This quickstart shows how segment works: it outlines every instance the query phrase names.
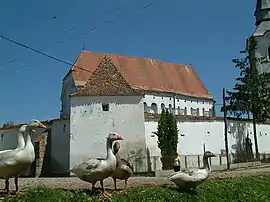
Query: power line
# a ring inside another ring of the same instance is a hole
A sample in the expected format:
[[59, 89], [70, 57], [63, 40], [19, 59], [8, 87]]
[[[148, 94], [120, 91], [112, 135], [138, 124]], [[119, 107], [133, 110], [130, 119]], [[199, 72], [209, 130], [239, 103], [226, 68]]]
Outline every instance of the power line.
[[[63, 60], [54, 56], [50, 55], [39, 50], [29, 46], [16, 41], [2, 35], [0, 35], [0, 39], [1, 38], [8, 41], [12, 43], [20, 46], [30, 50], [39, 54], [45, 56], [49, 58], [57, 61], [68, 65], [73, 66], [73, 64], [69, 62]], [[91, 72], [90, 71], [85, 69], [78, 66], [76, 66], [76, 67], [85, 71]]]
[[[49, 58], [65, 64], [67, 65], [74, 66], [80, 69], [85, 71], [90, 72], [89, 70], [82, 68], [71, 63], [63, 60], [54, 56], [51, 55], [44, 52], [42, 51], [44, 50], [39, 50], [37, 49], [16, 41], [8, 37], [2, 36], [0, 34], [0, 38], [1, 38], [8, 41], [12, 43], [20, 46], [30, 50], [39, 54], [45, 56]], [[154, 3], [150, 3], [146, 5], [145, 5], [138, 10], [143, 10], [148, 8], [154, 5], [152, 4]], [[18, 68], [15, 70], [22, 69], [29, 66], [31, 64], [26, 64], [28, 65], [24, 65]], [[113, 20], [115, 21], [107, 21], [108, 24], [111, 24], [116, 22], [118, 20]], [[89, 31], [85, 31], [88, 32], [92, 32], [96, 30], [97, 30], [97, 26], [96, 28], [93, 28]], [[113, 11], [117, 11], [121, 9], [122, 8], [118, 7]], [[14, 62], [18, 60], [20, 59], [15, 59]], [[61, 41], [62, 44], [65, 41]], [[71, 30], [75, 30], [73, 29], [68, 29]], [[10, 62], [11, 61], [7, 62], [10, 63]]]

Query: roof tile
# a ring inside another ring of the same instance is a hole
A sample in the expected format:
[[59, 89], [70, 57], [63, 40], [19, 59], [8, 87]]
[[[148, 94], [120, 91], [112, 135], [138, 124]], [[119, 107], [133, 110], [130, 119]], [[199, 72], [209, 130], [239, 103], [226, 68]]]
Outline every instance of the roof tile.
[[72, 68], [73, 77], [76, 85], [85, 85], [105, 55], [110, 59], [117, 69], [118, 71], [125, 79], [132, 88], [139, 89], [146, 91], [150, 91], [168, 93], [175, 93], [183, 95], [201, 98], [212, 99], [212, 97], [192, 67], [179, 64], [172, 64], [167, 62], [144, 58], [139, 58], [114, 54], [100, 53], [83, 51], [77, 59]]
[[143, 93], [138, 90], [133, 89], [127, 82], [123, 76], [118, 72], [118, 70], [109, 58], [105, 57], [104, 57], [98, 67], [92, 74], [90, 78], [83, 88], [82, 88], [70, 96], [123, 96], [142, 95]]

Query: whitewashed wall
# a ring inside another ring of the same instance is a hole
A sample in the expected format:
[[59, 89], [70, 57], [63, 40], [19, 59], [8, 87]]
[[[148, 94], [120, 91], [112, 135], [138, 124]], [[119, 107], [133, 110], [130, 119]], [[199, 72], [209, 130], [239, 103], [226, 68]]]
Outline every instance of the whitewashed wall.
[[[145, 105], [145, 110], [143, 110], [147, 113], [158, 113], [160, 114], [162, 110], [161, 106], [163, 103], [165, 108], [169, 109], [170, 105], [173, 109], [175, 104], [175, 114], [180, 114], [178, 110], [183, 109], [186, 107], [187, 111], [187, 115], [191, 115], [191, 108], [195, 109], [199, 109], [199, 113], [198, 116], [203, 116], [203, 111], [207, 112], [211, 111], [214, 105], [213, 101], [208, 99], [193, 98], [185, 96], [176, 96], [173, 94], [166, 94], [162, 95], [160, 93], [156, 94], [147, 94], [144, 96], [143, 103], [144, 101], [147, 105], [147, 109]], [[152, 107], [150, 106], [155, 103], [157, 107], [157, 111]]]
[[[44, 123], [47, 127], [51, 129], [51, 142], [50, 161], [50, 166], [52, 174], [61, 174], [65, 173], [69, 171], [69, 163], [70, 129], [70, 119], [64, 120], [52, 120], [54, 121]], [[10, 129], [4, 129], [0, 130], [0, 150], [13, 149], [17, 148], [17, 136], [19, 127], [15, 127]], [[41, 135], [44, 129], [36, 129], [36, 133], [32, 135], [32, 140], [36, 139], [40, 135]], [[50, 137], [46, 140], [49, 141]]]
[[69, 116], [70, 112], [70, 94], [76, 91], [76, 87], [74, 82], [72, 72], [69, 72], [66, 76], [62, 83], [61, 101], [61, 110], [60, 117], [62, 117]]
[[69, 162], [70, 142], [70, 121], [71, 120], [68, 119], [64, 120], [59, 120], [53, 121], [51, 126], [49, 126], [51, 129], [51, 144], [50, 159], [50, 163], [51, 173], [54, 175], [60, 175], [65, 174], [69, 172]]
[[[117, 132], [124, 137], [125, 141], [120, 141], [121, 146], [120, 153], [124, 158], [129, 158], [130, 162], [135, 157], [146, 156], [146, 149], [145, 130], [142, 96], [121, 96], [119, 97], [115, 96], [113, 97], [72, 97], [71, 102], [71, 117], [70, 124], [71, 122], [70, 130], [72, 138], [70, 142], [70, 168], [88, 158], [106, 157], [106, 149], [105, 142], [109, 132]], [[142, 171], [146, 169], [146, 163], [142, 161], [139, 166], [137, 164], [138, 169]], [[102, 111], [102, 103], [109, 103], [109, 111]]]
[[[205, 120], [197, 121], [187, 120], [178, 121], [179, 136], [178, 151], [180, 155], [185, 155], [189, 156], [189, 166], [198, 166], [198, 160], [196, 155], [202, 155], [204, 146], [205, 143], [205, 149], [213, 152], [217, 154], [221, 154], [221, 150], [225, 149], [224, 136], [224, 124], [222, 120], [207, 121]], [[230, 154], [235, 153], [237, 148], [242, 145], [246, 137], [248, 132], [251, 139], [253, 144], [253, 151], [255, 152], [254, 142], [253, 135], [253, 126], [251, 122], [241, 121], [233, 121], [229, 120], [228, 123], [228, 136], [229, 150]], [[157, 145], [157, 137], [151, 133], [157, 130], [157, 120], [146, 120], [145, 124], [146, 132], [147, 147], [149, 148], [151, 156], [157, 156], [156, 169], [161, 169], [160, 155], [160, 151]], [[270, 125], [258, 124], [257, 127], [257, 133], [259, 149], [259, 153], [270, 153], [270, 148], [269, 144], [270, 140]], [[212, 158], [212, 165], [220, 165], [220, 158]], [[224, 158], [222, 158], [223, 163], [226, 163]]]

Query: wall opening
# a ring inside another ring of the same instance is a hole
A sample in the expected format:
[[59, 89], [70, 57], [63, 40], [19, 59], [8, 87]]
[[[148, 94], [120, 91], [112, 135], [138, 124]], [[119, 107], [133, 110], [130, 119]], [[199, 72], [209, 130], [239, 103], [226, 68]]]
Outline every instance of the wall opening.
[[109, 111], [109, 104], [102, 104], [102, 110], [105, 111]]
[[148, 106], [146, 102], [142, 103], [144, 104], [144, 112], [147, 113], [148, 111]]
[[164, 110], [165, 112], [165, 106], [163, 102], [161, 105], [161, 111], [163, 111]]
[[156, 103], [152, 103], [151, 106], [151, 113], [153, 113], [157, 114], [157, 108], [158, 110], [157, 105]]
[[172, 113], [172, 106], [173, 105], [169, 104], [169, 112]]

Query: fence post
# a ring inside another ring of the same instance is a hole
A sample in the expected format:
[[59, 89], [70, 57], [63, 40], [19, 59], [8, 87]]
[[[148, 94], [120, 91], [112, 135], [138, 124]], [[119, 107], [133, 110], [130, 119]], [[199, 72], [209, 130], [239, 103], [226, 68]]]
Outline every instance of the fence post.
[[197, 155], [198, 165], [199, 168], [200, 166], [200, 155]]
[[185, 168], [187, 168], [187, 156], [186, 155], [184, 156], [185, 162]]

